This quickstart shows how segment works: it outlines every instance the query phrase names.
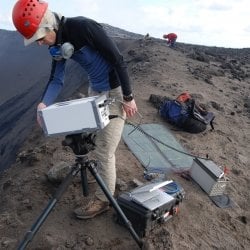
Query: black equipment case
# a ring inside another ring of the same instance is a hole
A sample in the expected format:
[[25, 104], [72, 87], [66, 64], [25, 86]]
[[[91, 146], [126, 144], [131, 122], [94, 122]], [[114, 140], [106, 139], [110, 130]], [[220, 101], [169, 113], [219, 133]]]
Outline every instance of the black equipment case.
[[[184, 191], [179, 185], [177, 192], [172, 193], [170, 198], [165, 201], [167, 202], [160, 201], [158, 198], [154, 200], [159, 200], [159, 206], [157, 206], [153, 209], [146, 208], [142, 203], [136, 202], [132, 195], [133, 191], [129, 192], [122, 193], [117, 199], [118, 204], [123, 211], [127, 218], [131, 223], [134, 229], [139, 236], [140, 237], [144, 237], [148, 235], [152, 229], [153, 229], [158, 225], [163, 223], [167, 221], [174, 216], [178, 212], [179, 204], [184, 197]], [[119, 224], [124, 225], [122, 220], [118, 215], [117, 221]], [[165, 190], [168, 185], [161, 187], [161, 190]]]

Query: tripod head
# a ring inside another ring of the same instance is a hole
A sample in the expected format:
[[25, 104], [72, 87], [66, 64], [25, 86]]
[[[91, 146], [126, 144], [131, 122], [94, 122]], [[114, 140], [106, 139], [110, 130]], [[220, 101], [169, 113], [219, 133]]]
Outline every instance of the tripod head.
[[65, 146], [69, 146], [73, 151], [75, 155], [85, 155], [89, 153], [91, 151], [95, 149], [95, 140], [96, 134], [94, 133], [89, 133], [85, 132], [83, 133], [67, 135], [65, 138], [66, 139], [62, 141], [62, 145]]

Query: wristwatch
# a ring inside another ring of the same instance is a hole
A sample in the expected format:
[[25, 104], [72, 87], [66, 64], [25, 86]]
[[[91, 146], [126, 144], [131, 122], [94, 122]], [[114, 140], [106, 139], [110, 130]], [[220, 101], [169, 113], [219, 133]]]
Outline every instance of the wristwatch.
[[127, 102], [129, 102], [133, 100], [134, 99], [133, 94], [129, 94], [131, 95], [125, 96], [123, 94], [123, 100]]

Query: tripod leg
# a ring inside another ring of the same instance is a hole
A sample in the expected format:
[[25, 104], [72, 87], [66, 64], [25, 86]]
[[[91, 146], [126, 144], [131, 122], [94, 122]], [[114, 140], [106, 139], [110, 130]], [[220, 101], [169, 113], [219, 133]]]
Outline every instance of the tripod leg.
[[88, 196], [89, 192], [88, 191], [88, 185], [87, 174], [86, 167], [81, 167], [81, 179], [83, 194], [85, 197]]
[[18, 248], [18, 250], [22, 250], [26, 248], [26, 247], [33, 238], [36, 233], [42, 225], [52, 210], [63, 194], [64, 193], [74, 177], [76, 176], [80, 169], [80, 166], [76, 165], [72, 167], [72, 169], [68, 175], [67, 175], [62, 183], [59, 188], [53, 196], [53, 197], [49, 202], [45, 209], [44, 209], [42, 213], [37, 220], [33, 225], [30, 230], [25, 234], [24, 238], [20, 244]]
[[137, 234], [132, 226], [131, 222], [127, 219], [126, 215], [125, 215], [115, 199], [114, 198], [105, 184], [103, 180], [99, 174], [96, 169], [96, 163], [93, 161], [91, 161], [87, 166], [89, 170], [94, 177], [106, 196], [107, 198], [110, 202], [112, 206], [121, 217], [124, 222], [124, 223], [130, 232], [132, 236], [135, 240], [140, 248], [142, 248], [143, 244], [143, 242]]

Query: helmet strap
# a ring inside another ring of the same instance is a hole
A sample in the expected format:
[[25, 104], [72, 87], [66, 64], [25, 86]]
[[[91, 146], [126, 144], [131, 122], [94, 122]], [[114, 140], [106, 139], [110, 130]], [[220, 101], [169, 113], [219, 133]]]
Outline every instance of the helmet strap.
[[73, 55], [74, 51], [74, 47], [71, 43], [67, 42], [62, 44], [62, 36], [63, 26], [66, 21], [66, 18], [63, 16], [60, 21], [60, 19], [57, 13], [54, 13], [56, 19], [59, 24], [58, 29], [58, 30], [56, 33], [56, 41], [54, 46], [50, 46], [49, 49], [50, 53], [53, 58], [53, 59], [58, 61], [64, 59], [68, 59]]

